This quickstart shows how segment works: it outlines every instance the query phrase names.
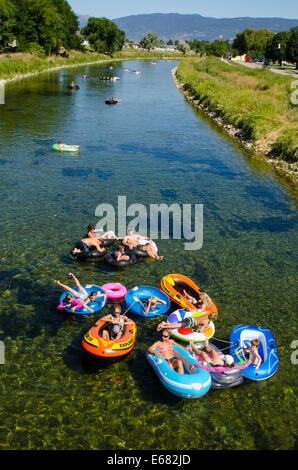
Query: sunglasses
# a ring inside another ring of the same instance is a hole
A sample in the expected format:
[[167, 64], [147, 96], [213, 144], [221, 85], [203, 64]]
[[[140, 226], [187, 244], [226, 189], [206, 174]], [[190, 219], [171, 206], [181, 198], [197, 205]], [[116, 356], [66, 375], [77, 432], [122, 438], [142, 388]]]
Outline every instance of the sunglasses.
[[168, 335], [162, 335], [162, 337], [167, 338], [171, 337]]

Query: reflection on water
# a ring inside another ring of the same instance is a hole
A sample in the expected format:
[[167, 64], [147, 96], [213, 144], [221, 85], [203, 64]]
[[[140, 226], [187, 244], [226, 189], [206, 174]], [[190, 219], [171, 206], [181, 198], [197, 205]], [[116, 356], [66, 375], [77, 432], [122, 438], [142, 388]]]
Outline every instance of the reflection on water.
[[[119, 82], [106, 83], [97, 78], [109, 72], [105, 64], [63, 70], [10, 84], [6, 88], [6, 104], [0, 107], [0, 223], [2, 240], [0, 278], [0, 338], [5, 344], [5, 365], [0, 366], [1, 412], [0, 447], [4, 449], [211, 449], [293, 448], [295, 441], [294, 393], [295, 367], [290, 361], [290, 344], [297, 336], [294, 312], [295, 287], [296, 203], [287, 187], [277, 180], [268, 166], [233, 143], [189, 105], [175, 87], [170, 72], [175, 64], [160, 60], [154, 68], [147, 62], [113, 62], [115, 75], [121, 77]], [[216, 338], [227, 339], [233, 326], [242, 323], [264, 325], [271, 329], [277, 342], [281, 367], [274, 377], [263, 383], [245, 382], [243, 386], [221, 391], [211, 391], [200, 400], [190, 401], [178, 399], [165, 390], [145, 360], [144, 351], [157, 337], [155, 329], [160, 319], [146, 320], [137, 317], [138, 335], [135, 349], [129, 359], [106, 369], [95, 368], [82, 357], [81, 338], [94, 322], [93, 318], [77, 319], [58, 314], [56, 307], [60, 294], [53, 280], [67, 281], [68, 271], [73, 271], [83, 283], [121, 282], [129, 289], [137, 285], [156, 285], [167, 272], [179, 272], [190, 277], [209, 293], [219, 308], [220, 315], [216, 325]], [[116, 271], [102, 262], [78, 264], [67, 256], [75, 241], [84, 235], [88, 223], [96, 223], [95, 209], [98, 204], [106, 202], [117, 208], [118, 195], [127, 195], [127, 206], [138, 201], [147, 207], [159, 203], [204, 204], [204, 243], [200, 251], [185, 251], [183, 241], [157, 240], [159, 253], [166, 256], [162, 263], [146, 259], [125, 270]], [[81, 144], [80, 155], [62, 154], [52, 151], [52, 144], [60, 139], [67, 144]], [[106, 106], [103, 100], [111, 95], [123, 100], [115, 106]], [[66, 86], [73, 79], [81, 89], [71, 94]], [[125, 67], [143, 70], [141, 75], [124, 72]], [[81, 74], [85, 73], [91, 78], [83, 80]]]

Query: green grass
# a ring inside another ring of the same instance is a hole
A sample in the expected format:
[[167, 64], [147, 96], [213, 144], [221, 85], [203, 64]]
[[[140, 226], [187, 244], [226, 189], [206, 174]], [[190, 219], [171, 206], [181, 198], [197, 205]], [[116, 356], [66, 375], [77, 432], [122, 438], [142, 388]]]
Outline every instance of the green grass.
[[33, 54], [17, 53], [0, 55], [0, 80], [8, 80], [20, 75], [25, 75], [31, 73], [38, 73], [55, 67], [59, 67], [82, 64], [91, 62], [104, 61], [116, 59], [134, 59], [138, 58], [151, 59], [149, 58], [155, 59], [169, 57], [175, 58], [180, 57], [179, 53], [164, 52], [149, 52], [136, 50], [116, 52], [112, 57], [106, 55], [88, 51], [84, 52], [75, 51], [71, 51], [68, 58], [57, 56], [52, 56], [43, 58], [36, 56]]
[[257, 144], [261, 148], [268, 150], [272, 156], [278, 157], [288, 162], [297, 162], [298, 158], [297, 143], [297, 130], [298, 126], [297, 109], [290, 99], [292, 91], [291, 84], [295, 78], [274, 74], [268, 70], [258, 69], [248, 69], [236, 64], [226, 64], [215, 58], [200, 59], [194, 58], [188, 58], [181, 62], [177, 70], [177, 80], [183, 84], [184, 89], [201, 102], [205, 107], [219, 115], [227, 123], [232, 124], [243, 131], [244, 137]]

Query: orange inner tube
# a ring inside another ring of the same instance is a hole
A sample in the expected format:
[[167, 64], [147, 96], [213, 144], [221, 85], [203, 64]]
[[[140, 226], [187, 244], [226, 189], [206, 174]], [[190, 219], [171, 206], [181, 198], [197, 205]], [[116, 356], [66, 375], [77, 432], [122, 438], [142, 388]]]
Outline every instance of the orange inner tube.
[[136, 339], [137, 328], [135, 323], [127, 325], [124, 333], [120, 339], [116, 340], [112, 340], [106, 341], [99, 335], [99, 331], [100, 327], [104, 325], [106, 321], [98, 320], [94, 326], [85, 334], [82, 341], [82, 345], [85, 350], [94, 355], [99, 356], [102, 358], [112, 358], [124, 356], [126, 355], [133, 349]]

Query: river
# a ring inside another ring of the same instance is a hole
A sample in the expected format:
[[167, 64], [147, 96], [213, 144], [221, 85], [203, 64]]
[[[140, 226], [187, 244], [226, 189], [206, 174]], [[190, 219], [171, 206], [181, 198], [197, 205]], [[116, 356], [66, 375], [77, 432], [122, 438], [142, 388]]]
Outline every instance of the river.
[[[242, 148], [190, 105], [176, 88], [170, 72], [178, 62], [163, 60], [153, 64], [148, 61], [115, 61], [111, 71], [105, 63], [50, 72], [8, 84], [5, 91], [5, 105], [0, 105], [0, 220], [2, 247], [0, 254], [0, 339], [5, 346], [5, 361], [0, 366], [0, 449], [152, 449], [294, 449], [297, 432], [296, 400], [297, 370], [293, 342], [297, 340], [295, 304], [296, 292], [297, 202], [291, 187], [277, 176], [265, 161]], [[145, 350], [157, 339], [156, 328], [161, 318], [147, 320], [131, 315], [138, 325], [137, 344], [129, 359], [104, 369], [90, 364], [82, 358], [81, 339], [94, 322], [94, 318], [73, 318], [59, 314], [56, 308], [61, 293], [52, 280], [66, 282], [70, 271], [76, 274], [82, 284], [102, 284], [113, 281], [121, 282], [129, 289], [138, 285], [158, 286], [159, 280], [167, 273], [180, 273], [189, 277], [211, 296], [219, 310], [215, 336], [228, 342], [231, 329], [238, 324], [262, 325], [271, 329], [277, 343], [280, 365], [276, 374], [267, 381], [258, 383], [246, 380], [241, 386], [224, 390], [212, 390], [199, 400], [179, 399], [165, 389], [145, 359]], [[101, 262], [97, 264], [79, 263], [70, 259], [69, 252], [76, 240], [83, 236], [89, 223], [97, 223], [95, 208], [105, 202], [117, 208], [118, 196], [127, 196], [127, 206], [138, 202], [148, 209], [151, 204], [203, 204], [203, 246], [196, 250], [185, 250], [184, 240], [163, 239], [155, 241], [165, 261], [146, 260], [118, 272]], [[60, 139], [65, 143], [82, 145], [78, 155], [54, 153], [51, 146]], [[111, 95], [123, 100], [115, 106], [107, 106], [103, 100]], [[118, 82], [102, 82], [97, 77], [110, 74], [120, 77]], [[66, 88], [73, 79], [81, 88], [72, 92]]]

